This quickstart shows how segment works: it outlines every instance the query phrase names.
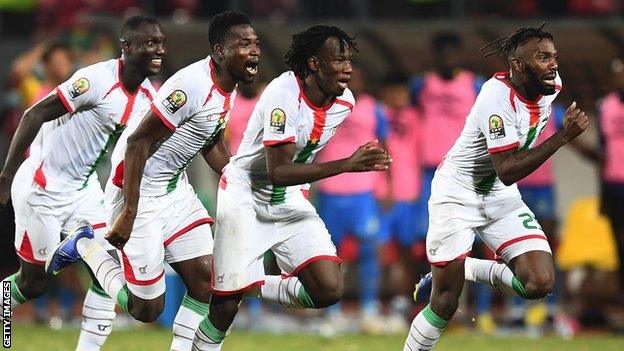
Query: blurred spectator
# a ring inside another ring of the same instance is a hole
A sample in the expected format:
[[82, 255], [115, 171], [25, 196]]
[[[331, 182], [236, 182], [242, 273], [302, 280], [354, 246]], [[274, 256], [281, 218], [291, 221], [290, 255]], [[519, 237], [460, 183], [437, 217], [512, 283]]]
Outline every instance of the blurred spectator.
[[[613, 75], [615, 82], [615, 90], [607, 95], [600, 105], [599, 123], [602, 149], [601, 155], [602, 161], [601, 180], [602, 178], [601, 210], [610, 220], [617, 247], [620, 265], [624, 260], [624, 164], [621, 160], [624, 160], [624, 64], [619, 60], [615, 60], [612, 65]], [[624, 269], [620, 268], [620, 286], [624, 288]]]
[[[325, 223], [336, 246], [341, 248], [339, 255], [348, 262], [350, 257], [344, 257], [345, 253], [344, 239], [349, 234], [356, 238], [359, 247], [358, 258], [360, 305], [362, 316], [362, 329], [375, 333], [384, 327], [380, 317], [378, 295], [380, 276], [378, 253], [379, 233], [379, 221], [377, 205], [373, 192], [375, 188], [376, 172], [367, 173], [346, 173], [317, 182], [319, 214]], [[349, 87], [357, 100], [352, 113], [337, 130], [335, 135], [318, 156], [318, 162], [326, 162], [351, 156], [357, 147], [375, 139], [383, 144], [388, 133], [386, 120], [380, 112], [378, 104], [372, 96], [364, 92], [365, 78], [361, 69], [354, 68]]]
[[375, 194], [382, 204], [381, 223], [381, 238], [386, 244], [391, 241], [398, 246], [398, 263], [392, 265], [391, 277], [395, 295], [392, 304], [397, 315], [407, 315], [407, 309], [411, 304], [411, 295], [416, 278], [413, 249], [416, 243], [421, 242], [420, 247], [424, 248], [423, 242], [426, 236], [426, 226], [423, 222], [426, 202], [420, 201], [422, 184], [421, 156], [423, 144], [422, 123], [416, 110], [410, 104], [408, 77], [401, 73], [390, 73], [383, 80], [380, 97], [384, 104], [384, 112], [388, 119], [389, 129], [387, 141], [387, 147], [393, 161], [388, 173], [391, 177], [380, 177]]

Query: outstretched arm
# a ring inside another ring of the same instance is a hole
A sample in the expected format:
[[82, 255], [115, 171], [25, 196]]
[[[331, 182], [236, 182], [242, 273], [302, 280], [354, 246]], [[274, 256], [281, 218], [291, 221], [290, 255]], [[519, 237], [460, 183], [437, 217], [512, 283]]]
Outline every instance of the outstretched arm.
[[523, 150], [510, 150], [491, 154], [495, 170], [500, 180], [506, 185], [510, 185], [525, 177], [534, 171], [540, 166], [562, 146], [568, 143], [582, 133], [589, 126], [589, 120], [585, 113], [577, 107], [576, 102], [573, 102], [565, 113], [563, 128], [558, 131], [545, 141], [533, 149]]
[[377, 141], [371, 141], [366, 144], [361, 146], [348, 158], [322, 163], [301, 164], [293, 162], [296, 151], [296, 147], [294, 143], [283, 143], [265, 147], [267, 162], [268, 172], [271, 183], [275, 186], [288, 186], [308, 183], [333, 176], [341, 173], [350, 172], [382, 171], [387, 170], [392, 160], [385, 150], [377, 146]]
[[11, 142], [5, 164], [0, 175], [0, 207], [4, 207], [8, 201], [10, 194], [10, 187], [16, 172], [24, 157], [26, 151], [45, 122], [53, 120], [60, 117], [68, 112], [57, 94], [53, 93], [26, 111], [21, 119], [15, 134]]
[[207, 163], [216, 173], [220, 175], [223, 169], [228, 163], [231, 156], [232, 156], [227, 145], [225, 141], [223, 129], [215, 138], [215, 142], [208, 146], [205, 146], [202, 150], [202, 154], [204, 158]]
[[152, 149], [157, 143], [169, 137], [173, 132], [150, 110], [144, 117], [136, 131], [128, 137], [124, 161], [124, 173], [123, 184], [124, 206], [121, 212], [106, 238], [111, 244], [119, 249], [123, 247], [129, 238], [137, 212], [140, 193], [140, 185], [145, 165], [148, 158], [153, 150]]

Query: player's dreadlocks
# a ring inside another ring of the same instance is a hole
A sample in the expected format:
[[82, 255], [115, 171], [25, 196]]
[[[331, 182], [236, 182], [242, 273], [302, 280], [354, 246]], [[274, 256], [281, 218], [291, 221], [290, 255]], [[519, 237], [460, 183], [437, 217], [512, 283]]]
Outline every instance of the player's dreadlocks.
[[534, 28], [530, 27], [528, 28], [522, 27], [515, 31], [512, 35], [500, 38], [484, 46], [479, 51], [484, 52], [483, 56], [486, 57], [497, 54], [509, 56], [513, 54], [518, 47], [528, 40], [532, 38], [548, 39], [553, 40], [553, 35], [542, 30], [547, 22], [543, 22], [539, 28]]
[[327, 39], [331, 37], [335, 37], [339, 39], [340, 47], [340, 51], [343, 52], [345, 48], [345, 44], [357, 52], [355, 36], [351, 37], [343, 31], [335, 26], [318, 25], [310, 28], [300, 33], [293, 35], [290, 47], [284, 58], [287, 66], [299, 77], [304, 78], [311, 73], [308, 66], [307, 61], [310, 56], [314, 55]]

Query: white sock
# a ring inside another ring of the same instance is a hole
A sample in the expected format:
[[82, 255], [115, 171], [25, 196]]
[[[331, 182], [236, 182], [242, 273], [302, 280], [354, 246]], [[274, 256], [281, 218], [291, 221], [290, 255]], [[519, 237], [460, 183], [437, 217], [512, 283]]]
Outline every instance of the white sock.
[[261, 286], [260, 295], [263, 299], [274, 302], [287, 307], [296, 308], [315, 308], [314, 304], [309, 295], [297, 277], [293, 277], [283, 278], [277, 275], [269, 275], [265, 277], [265, 284]]
[[119, 263], [93, 239], [81, 238], [77, 243], [77, 249], [81, 256], [83, 261], [87, 264], [97, 279], [100, 285], [107, 294], [114, 299], [118, 301], [118, 295], [120, 291], [125, 285], [125, 281], [122, 269]]
[[208, 315], [208, 304], [194, 299], [185, 294], [180, 307], [174, 320], [173, 329], [173, 340], [171, 346], [171, 350], [176, 351], [186, 351], [192, 348], [194, 336], [198, 326], [204, 317]]
[[467, 257], [465, 260], [465, 279], [470, 281], [487, 284], [507, 294], [526, 298], [526, 294], [524, 288], [518, 279], [514, 275], [510, 268], [505, 263], [501, 263], [491, 260], [478, 259]]
[[93, 286], [88, 290], [83, 303], [81, 329], [76, 351], [99, 351], [102, 346], [111, 332], [113, 322], [115, 318], [115, 302], [109, 296], [103, 296], [102, 291]]
[[403, 351], [426, 351], [431, 350], [439, 339], [448, 322], [439, 317], [431, 310], [428, 304], [414, 319], [411, 324], [410, 330], [405, 342]]

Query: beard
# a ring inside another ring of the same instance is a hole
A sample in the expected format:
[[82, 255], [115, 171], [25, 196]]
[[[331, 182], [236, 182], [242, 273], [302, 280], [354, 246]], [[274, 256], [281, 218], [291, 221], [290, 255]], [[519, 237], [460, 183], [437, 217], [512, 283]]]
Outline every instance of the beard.
[[556, 91], [555, 86], [550, 86], [545, 84], [542, 79], [530, 66], [526, 65], [526, 71], [527, 81], [532, 89], [542, 95], [550, 95], [555, 94]]

